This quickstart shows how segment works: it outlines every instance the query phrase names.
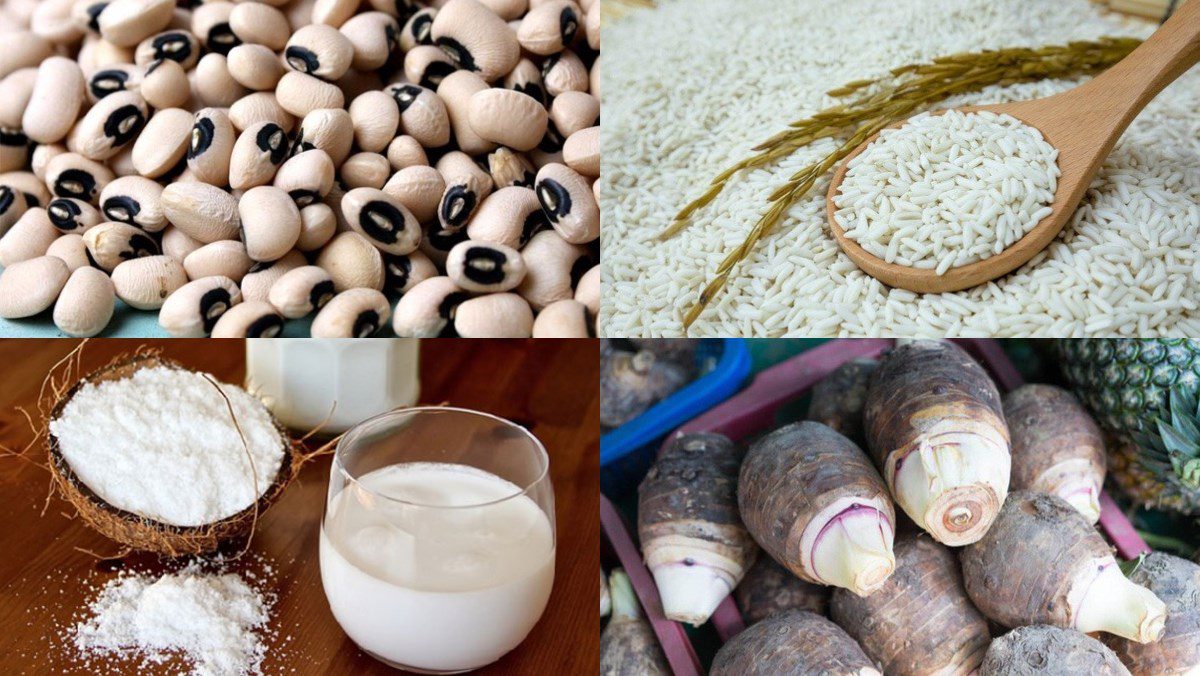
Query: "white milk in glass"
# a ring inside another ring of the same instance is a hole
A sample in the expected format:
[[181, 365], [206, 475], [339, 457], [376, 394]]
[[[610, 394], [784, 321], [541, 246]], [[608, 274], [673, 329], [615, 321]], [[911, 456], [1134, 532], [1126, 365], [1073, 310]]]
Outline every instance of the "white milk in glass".
[[367, 473], [331, 499], [320, 537], [320, 563], [323, 585], [333, 613], [344, 630], [362, 649], [392, 664], [426, 671], [460, 671], [484, 666], [500, 658], [524, 639], [547, 606], [554, 575], [554, 537], [548, 515], [515, 485], [488, 472], [464, 465], [418, 462], [386, 466]]
[[419, 395], [418, 364], [419, 341], [415, 339], [351, 339], [331, 340], [309, 339], [247, 340], [247, 389], [260, 397], [282, 424], [296, 430], [309, 431], [327, 420], [320, 430], [333, 434], [341, 433], [363, 420], [398, 407], [414, 405]]

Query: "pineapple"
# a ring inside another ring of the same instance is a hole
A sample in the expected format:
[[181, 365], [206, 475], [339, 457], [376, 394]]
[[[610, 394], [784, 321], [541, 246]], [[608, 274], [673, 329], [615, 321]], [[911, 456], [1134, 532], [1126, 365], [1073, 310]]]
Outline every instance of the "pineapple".
[[1182, 339], [1085, 339], [1057, 341], [1057, 349], [1068, 381], [1109, 436], [1109, 475], [1132, 500], [1149, 507], [1173, 510], [1189, 514], [1200, 514], [1200, 407], [1197, 394], [1200, 389], [1200, 342]]

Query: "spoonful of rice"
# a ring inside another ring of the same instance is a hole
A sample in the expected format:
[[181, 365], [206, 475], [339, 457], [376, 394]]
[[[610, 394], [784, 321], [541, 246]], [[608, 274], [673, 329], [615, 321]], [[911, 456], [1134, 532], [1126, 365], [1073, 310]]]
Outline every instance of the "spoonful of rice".
[[861, 269], [889, 286], [925, 293], [951, 292], [977, 286], [1016, 270], [1047, 247], [1069, 221], [1116, 142], [1142, 109], [1163, 89], [1200, 61], [1200, 1], [1184, 4], [1147, 41], [1101, 75], [1071, 90], [1043, 99], [919, 114], [882, 130], [853, 151], [837, 169], [827, 195], [828, 220], [840, 247]]

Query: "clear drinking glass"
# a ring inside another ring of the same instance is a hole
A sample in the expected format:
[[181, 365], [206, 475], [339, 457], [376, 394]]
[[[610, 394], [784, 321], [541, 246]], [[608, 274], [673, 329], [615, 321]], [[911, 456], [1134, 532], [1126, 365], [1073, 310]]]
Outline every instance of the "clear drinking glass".
[[388, 412], [356, 425], [339, 442], [332, 464], [327, 503], [320, 538], [320, 563], [323, 587], [334, 615], [347, 635], [366, 652], [392, 666], [427, 673], [454, 673], [487, 666], [518, 645], [528, 634], [545, 609], [554, 578], [555, 538], [554, 500], [545, 448], [531, 433], [516, 424], [485, 413], [446, 407], [421, 407]]

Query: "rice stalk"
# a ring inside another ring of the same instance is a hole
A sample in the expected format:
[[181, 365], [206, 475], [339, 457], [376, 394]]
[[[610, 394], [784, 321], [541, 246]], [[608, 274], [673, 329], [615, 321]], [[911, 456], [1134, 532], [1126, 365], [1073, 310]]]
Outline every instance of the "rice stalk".
[[867, 139], [884, 128], [952, 96], [981, 90], [988, 86], [1096, 74], [1121, 60], [1142, 42], [1133, 38], [1105, 38], [1037, 48], [1014, 48], [947, 55], [927, 63], [899, 66], [880, 78], [856, 80], [827, 93], [834, 98], [849, 99], [797, 121], [752, 149], [756, 153], [730, 166], [715, 177], [703, 194], [683, 207], [658, 238], [667, 240], [688, 226], [696, 212], [708, 205], [722, 192], [731, 179], [743, 170], [767, 166], [823, 138], [846, 138], [835, 150], [794, 174], [769, 197], [770, 208], [760, 219], [742, 243], [726, 256], [683, 319], [686, 331], [728, 281], [734, 267], [748, 256], [755, 246], [781, 222], [790, 208], [809, 193], [817, 181]]

